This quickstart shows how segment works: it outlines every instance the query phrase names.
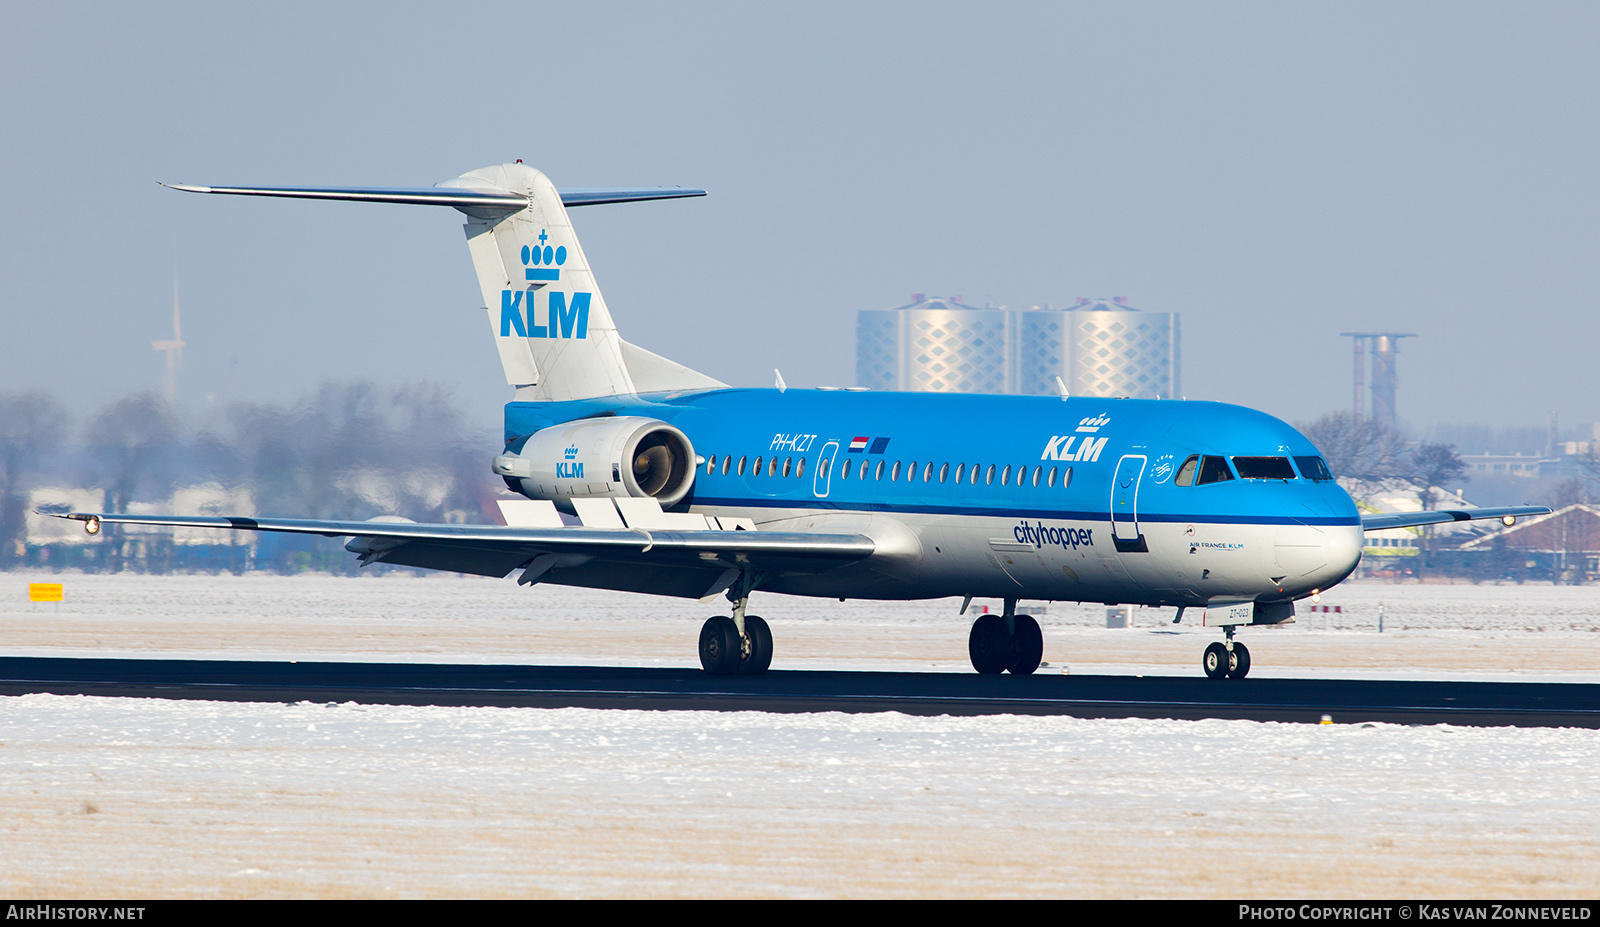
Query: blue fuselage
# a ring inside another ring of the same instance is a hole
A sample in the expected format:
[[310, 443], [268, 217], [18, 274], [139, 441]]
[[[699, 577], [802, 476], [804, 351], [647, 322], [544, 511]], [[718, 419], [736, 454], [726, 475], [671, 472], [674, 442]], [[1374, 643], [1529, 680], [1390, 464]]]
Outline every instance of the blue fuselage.
[[[770, 578], [762, 588], [801, 594], [880, 598], [970, 595], [1197, 606], [1226, 601], [1287, 601], [1333, 585], [1353, 571], [1361, 549], [1361, 521], [1353, 501], [1337, 484], [1299, 464], [1274, 478], [1247, 478], [1241, 458], [1314, 459], [1320, 452], [1294, 428], [1264, 413], [1222, 403], [789, 389], [785, 391], [728, 389], [556, 403], [511, 403], [505, 408], [508, 443], [553, 424], [608, 414], [660, 419], [689, 436], [699, 459], [692, 488], [677, 508], [706, 514], [748, 516], [764, 529], [853, 531], [883, 537], [884, 557], [829, 574]], [[1196, 456], [1229, 460], [1227, 479], [1199, 483], [1183, 464]]]

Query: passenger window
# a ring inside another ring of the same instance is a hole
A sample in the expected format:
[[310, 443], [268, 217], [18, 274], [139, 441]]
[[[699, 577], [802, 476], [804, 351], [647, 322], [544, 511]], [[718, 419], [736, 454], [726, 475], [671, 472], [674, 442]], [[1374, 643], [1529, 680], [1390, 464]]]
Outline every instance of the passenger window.
[[1042, 466], [1034, 469], [1032, 477], [1032, 484], [1034, 487], [1038, 487], [1043, 470]]
[[1235, 476], [1229, 469], [1225, 458], [1214, 456], [1205, 456], [1201, 458], [1197, 485], [1234, 480]]
[[1057, 475], [1057, 468], [1052, 467], [1046, 479], [1046, 488], [1054, 486]]
[[1233, 460], [1234, 467], [1241, 478], [1252, 479], [1292, 480], [1297, 477], [1287, 457], [1255, 457], [1235, 456]]
[[993, 484], [995, 473], [995, 465], [989, 465], [986, 472], [985, 479], [985, 485], [991, 485]]
[[902, 467], [902, 463], [898, 461], [893, 465], [890, 477], [890, 481], [898, 481], [899, 479]]
[[762, 474], [764, 458], [759, 455], [754, 461], [752, 468], [752, 476], [759, 476]]
[[786, 458], [782, 467], [782, 475], [786, 478], [791, 475], [792, 458]]
[[884, 477], [885, 462], [880, 459], [875, 469], [875, 480], [880, 480]]
[[741, 456], [737, 466], [737, 475], [742, 477], [745, 473], [747, 462], [747, 456]]
[[796, 473], [796, 478], [803, 478], [805, 473], [807, 459], [802, 457], [797, 464]]
[[1061, 485], [1063, 489], [1067, 488], [1070, 485], [1074, 469], [1069, 467], [1064, 470], [1062, 477]]
[[[724, 457], [722, 467], [722, 475], [727, 475], [729, 474], [732, 461], [731, 455]], [[741, 465], [741, 474], [742, 472], [742, 463]]]
[[1180, 467], [1174, 481], [1174, 485], [1187, 487], [1194, 484], [1196, 472], [1200, 458], [1197, 454], [1186, 459]]
[[963, 482], [965, 473], [965, 466], [963, 462], [957, 466], [955, 476], [955, 481], [958, 485]]
[[707, 462], [706, 467], [706, 471], [707, 475], [712, 475], [716, 468], [717, 455], [712, 455]]
[[977, 485], [981, 468], [981, 464], [975, 463], [972, 468], [971, 471], [970, 481], [972, 485]]
[[1322, 457], [1317, 456], [1309, 457], [1295, 457], [1294, 460], [1304, 478], [1315, 481], [1331, 481], [1333, 477]]
[[778, 461], [775, 457], [769, 459], [767, 473], [768, 476], [777, 476]]
[[923, 475], [923, 481], [931, 484], [933, 477], [933, 464], [930, 462], [925, 465]]
[[1000, 481], [1002, 486], [1008, 485], [1010, 482], [1011, 467], [1008, 465], [1003, 468]]
[[939, 481], [941, 484], [946, 483], [949, 472], [949, 467], [948, 463], [943, 463], [939, 473]]

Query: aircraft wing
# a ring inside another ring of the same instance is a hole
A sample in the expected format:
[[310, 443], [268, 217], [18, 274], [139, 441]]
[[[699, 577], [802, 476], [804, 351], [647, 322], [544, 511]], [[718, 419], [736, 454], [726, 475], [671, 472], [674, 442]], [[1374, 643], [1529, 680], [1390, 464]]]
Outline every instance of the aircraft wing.
[[355, 538], [345, 548], [360, 555], [363, 563], [378, 562], [501, 577], [522, 567], [521, 583], [535, 583], [552, 571], [580, 571], [585, 579], [605, 587], [701, 598], [723, 591], [745, 570], [786, 573], [817, 573], [869, 558], [875, 551], [874, 541], [862, 535], [749, 530], [665, 530], [629, 528], [555, 527], [515, 527], [492, 525], [427, 524], [401, 521], [333, 521], [260, 517], [139, 515], [75, 512], [56, 516], [83, 522], [90, 534], [99, 532], [101, 523], [243, 530]]
[[1518, 517], [1546, 514], [1552, 510], [1542, 506], [1517, 506], [1511, 507], [1450, 509], [1395, 513], [1368, 513], [1361, 516], [1363, 531], [1423, 526], [1424, 525], [1493, 518], [1501, 519], [1508, 526]]

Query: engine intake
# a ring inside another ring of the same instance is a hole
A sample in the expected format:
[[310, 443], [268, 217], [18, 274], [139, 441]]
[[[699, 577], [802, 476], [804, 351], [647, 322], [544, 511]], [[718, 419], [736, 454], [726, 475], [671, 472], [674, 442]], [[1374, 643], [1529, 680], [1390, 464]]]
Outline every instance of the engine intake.
[[690, 440], [682, 431], [662, 421], [639, 417], [609, 417], [583, 420], [551, 426], [512, 443], [504, 454], [495, 457], [493, 469], [512, 490], [533, 499], [560, 500], [573, 497], [655, 497], [664, 509], [681, 502], [693, 485], [697, 459]]

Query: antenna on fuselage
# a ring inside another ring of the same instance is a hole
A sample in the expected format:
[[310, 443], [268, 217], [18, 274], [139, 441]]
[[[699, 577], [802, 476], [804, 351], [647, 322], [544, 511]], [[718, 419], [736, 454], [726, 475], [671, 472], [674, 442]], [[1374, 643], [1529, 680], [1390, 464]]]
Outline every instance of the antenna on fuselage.
[[787, 390], [786, 384], [779, 370], [775, 368], [775, 388], [781, 393]]
[[1055, 380], [1060, 397], [1064, 401], [1070, 398], [1070, 394], [1066, 385], [1060, 376], [1056, 376]]

